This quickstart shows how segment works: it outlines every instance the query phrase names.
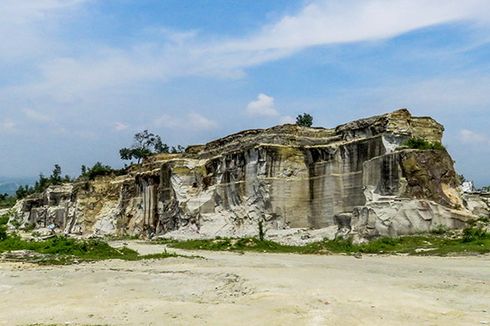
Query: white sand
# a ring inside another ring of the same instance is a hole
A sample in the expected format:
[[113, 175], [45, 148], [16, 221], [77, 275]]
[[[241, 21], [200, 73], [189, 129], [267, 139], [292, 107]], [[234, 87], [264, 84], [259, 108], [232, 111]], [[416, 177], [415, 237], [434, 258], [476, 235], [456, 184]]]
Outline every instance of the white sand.
[[[129, 262], [115, 260], [82, 265], [40, 267], [28, 264], [0, 263], [0, 325], [56, 324], [83, 325], [400, 325], [490, 325], [490, 256], [460, 257], [455, 258], [388, 256], [365, 256], [361, 259], [347, 256], [318, 256], [283, 254], [274, 254], [198, 252], [207, 259], [176, 258], [160, 260]], [[144, 253], [159, 252], [164, 247], [131, 242], [130, 246]]]

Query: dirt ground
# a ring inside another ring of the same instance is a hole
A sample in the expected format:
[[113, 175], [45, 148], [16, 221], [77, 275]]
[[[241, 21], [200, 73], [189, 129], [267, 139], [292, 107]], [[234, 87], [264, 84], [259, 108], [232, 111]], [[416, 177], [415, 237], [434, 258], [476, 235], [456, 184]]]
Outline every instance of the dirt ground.
[[[204, 259], [177, 258], [130, 262], [114, 260], [76, 265], [39, 267], [34, 265], [15, 263], [0, 263], [0, 325], [60, 324], [65, 325], [481, 325], [490, 324], [490, 256], [454, 257], [363, 256], [361, 260], [350, 256], [313, 256], [308, 255], [207, 252], [198, 252]], [[143, 253], [161, 252], [164, 246], [131, 242], [129, 246]]]

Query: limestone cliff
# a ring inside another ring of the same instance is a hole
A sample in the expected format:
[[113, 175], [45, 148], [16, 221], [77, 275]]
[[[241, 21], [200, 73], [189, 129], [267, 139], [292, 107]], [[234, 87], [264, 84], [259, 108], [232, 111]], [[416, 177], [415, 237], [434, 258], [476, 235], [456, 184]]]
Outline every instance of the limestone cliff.
[[140, 166], [133, 166], [125, 176], [85, 181], [49, 188], [42, 196], [26, 199], [16, 205], [16, 218], [22, 225], [31, 224], [37, 227], [51, 226], [67, 233], [183, 237], [248, 236], [257, 234], [259, 220], [266, 226], [268, 236], [283, 241], [308, 241], [313, 239], [349, 234], [361, 239], [384, 235], [396, 235], [427, 231], [442, 225], [452, 228], [462, 227], [475, 216], [464, 206], [451, 157], [445, 150], [416, 150], [401, 146], [410, 137], [423, 138], [431, 142], [440, 142], [444, 128], [429, 117], [412, 117], [408, 110], [402, 109], [391, 113], [351, 122], [332, 129], [299, 127], [295, 125], [284, 125], [262, 130], [246, 130], [203, 145], [187, 147], [185, 154], [153, 156]]

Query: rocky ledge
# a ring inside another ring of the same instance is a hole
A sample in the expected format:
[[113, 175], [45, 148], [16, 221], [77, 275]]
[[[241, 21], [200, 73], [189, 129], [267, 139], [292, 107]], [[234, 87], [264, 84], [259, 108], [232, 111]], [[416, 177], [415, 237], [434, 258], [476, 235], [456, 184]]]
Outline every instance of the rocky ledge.
[[267, 129], [247, 130], [201, 145], [187, 147], [185, 153], [152, 156], [141, 165], [132, 167], [126, 175], [112, 178], [108, 177], [51, 187], [40, 195], [17, 202], [11, 225], [30, 226], [36, 228], [48, 228], [68, 234], [187, 238], [203, 238], [256, 236], [260, 227], [264, 229], [267, 237], [281, 242], [298, 243], [342, 236], [351, 236], [358, 241], [384, 235], [393, 236], [429, 231], [439, 227], [460, 228], [478, 217], [462, 195], [450, 155], [445, 149], [431, 150], [410, 149], [402, 145], [410, 138], [422, 138], [430, 142], [441, 142], [444, 127], [431, 118], [412, 116], [408, 110], [402, 109], [391, 113], [351, 122], [332, 129], [303, 127], [288, 124]]

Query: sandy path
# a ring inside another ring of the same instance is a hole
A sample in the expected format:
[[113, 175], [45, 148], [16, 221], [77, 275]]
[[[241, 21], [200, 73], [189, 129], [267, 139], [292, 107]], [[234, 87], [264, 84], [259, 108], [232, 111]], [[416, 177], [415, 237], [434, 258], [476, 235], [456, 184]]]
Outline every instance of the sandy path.
[[[35, 323], [85, 325], [347, 325], [490, 325], [490, 256], [448, 258], [434, 257], [366, 256], [361, 259], [344, 256], [315, 256], [280, 254], [241, 254], [212, 252], [198, 252], [207, 259], [176, 258], [161, 260], [131, 262], [111, 261], [60, 267], [41, 267], [25, 264], [0, 263], [0, 325], [26, 325]], [[132, 242], [130, 246], [144, 253], [161, 251], [163, 247]]]

